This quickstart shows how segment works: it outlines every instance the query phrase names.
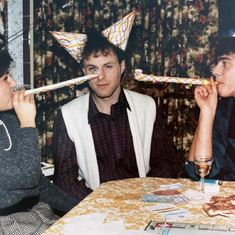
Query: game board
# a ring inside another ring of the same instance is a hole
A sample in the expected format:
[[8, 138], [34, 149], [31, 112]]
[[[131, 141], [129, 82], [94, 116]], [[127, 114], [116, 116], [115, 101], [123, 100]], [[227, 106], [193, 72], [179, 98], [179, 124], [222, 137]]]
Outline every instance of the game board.
[[209, 235], [207, 234], [216, 235], [220, 235], [235, 234], [235, 226], [222, 225], [204, 224], [191, 223], [177, 222], [171, 222], [155, 221], [151, 221], [148, 225], [145, 230], [146, 231], [153, 234], [166, 235], [184, 235], [188, 234], [193, 235], [199, 235], [197, 234], [204, 235]]

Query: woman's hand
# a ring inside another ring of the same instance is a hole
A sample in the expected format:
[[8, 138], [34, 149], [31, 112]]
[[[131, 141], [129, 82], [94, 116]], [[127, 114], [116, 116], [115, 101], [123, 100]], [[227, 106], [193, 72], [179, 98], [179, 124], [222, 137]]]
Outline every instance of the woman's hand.
[[214, 82], [213, 78], [210, 78], [210, 85], [202, 86], [198, 86], [195, 90], [194, 94], [197, 104], [200, 108], [201, 112], [205, 112], [208, 114], [210, 114], [214, 115], [216, 110], [218, 98], [218, 94], [216, 85]]
[[20, 122], [20, 127], [36, 127], [35, 121], [36, 113], [36, 108], [34, 99], [29, 96], [26, 96], [25, 93], [25, 89], [21, 89], [23, 90], [16, 91], [13, 97], [13, 106]]

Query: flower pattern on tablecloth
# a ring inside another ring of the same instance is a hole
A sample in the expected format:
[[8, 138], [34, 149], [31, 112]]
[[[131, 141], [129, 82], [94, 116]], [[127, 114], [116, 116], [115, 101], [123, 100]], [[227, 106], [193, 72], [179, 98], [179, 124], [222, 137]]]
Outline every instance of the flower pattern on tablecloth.
[[[91, 213], [109, 213], [109, 215], [104, 222], [108, 222], [122, 220], [124, 222], [126, 229], [131, 229], [144, 230], [150, 220], [155, 220], [164, 221], [164, 216], [156, 212], [152, 212], [145, 207], [149, 206], [153, 206], [158, 203], [145, 203], [140, 200], [142, 192], [141, 189], [150, 186], [155, 187], [156, 191], [161, 189], [159, 185], [168, 185], [178, 183], [180, 183], [188, 187], [178, 189], [178, 191], [182, 193], [187, 190], [190, 189], [198, 190], [198, 182], [192, 181], [188, 179], [177, 179], [155, 178], [147, 177], [145, 178], [138, 178], [112, 181], [104, 183], [68, 213], [63, 218], [68, 218]], [[209, 217], [202, 208], [202, 204], [186, 203], [188, 204], [173, 204], [180, 208], [183, 208], [191, 212], [194, 216], [189, 218], [179, 219], [176, 221], [166, 220], [169, 222], [179, 222], [196, 223], [207, 224], [228, 225], [233, 226], [234, 224], [231, 218], [220, 216]], [[227, 196], [235, 194], [234, 193], [235, 186], [233, 182], [228, 182], [224, 182], [220, 189], [220, 193], [215, 193], [211, 195]], [[62, 218], [45, 232], [44, 235], [63, 235], [63, 226], [65, 222]]]

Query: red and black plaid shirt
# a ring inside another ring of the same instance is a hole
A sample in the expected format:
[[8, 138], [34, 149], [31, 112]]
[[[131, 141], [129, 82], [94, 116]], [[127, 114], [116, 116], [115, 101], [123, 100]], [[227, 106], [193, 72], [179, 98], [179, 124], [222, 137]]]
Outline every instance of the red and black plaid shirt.
[[[99, 112], [91, 96], [89, 102], [88, 120], [91, 126], [99, 169], [100, 183], [108, 181], [128, 178], [139, 177], [134, 148], [126, 109], [130, 109], [129, 105], [126, 99], [124, 92], [122, 91], [119, 98], [119, 102], [111, 106], [111, 114], [107, 115]], [[93, 191], [85, 186], [85, 180], [78, 181], [78, 168], [75, 148], [74, 144], [69, 138], [61, 112], [60, 110], [54, 123], [54, 160], [55, 168], [54, 183], [71, 196], [81, 200]], [[152, 136], [152, 140], [150, 162], [151, 169], [147, 176], [158, 177], [176, 177], [177, 167], [177, 162], [172, 145], [169, 140], [161, 118], [160, 112], [158, 110]]]

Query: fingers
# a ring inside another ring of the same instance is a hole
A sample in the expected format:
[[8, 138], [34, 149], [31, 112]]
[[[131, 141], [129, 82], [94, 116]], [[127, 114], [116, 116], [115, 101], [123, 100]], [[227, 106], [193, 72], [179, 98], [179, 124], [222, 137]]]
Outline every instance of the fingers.
[[29, 96], [30, 95], [25, 95], [25, 90], [24, 88], [20, 90], [18, 90], [16, 91], [13, 98], [13, 102], [22, 102], [31, 103], [35, 103], [34, 99]]
[[213, 90], [211, 86], [209, 85], [205, 85], [207, 86], [200, 86], [196, 87], [195, 91], [195, 95], [198, 94], [202, 96], [207, 96], [213, 92]]
[[212, 94], [217, 94], [217, 87], [214, 81], [213, 77], [212, 77], [208, 80], [210, 81], [210, 85], [205, 85], [196, 87], [195, 92], [195, 94], [198, 94], [202, 96], [209, 96], [207, 95], [214, 93]]
[[23, 90], [16, 91], [13, 97], [13, 105], [17, 116], [20, 122], [20, 126], [23, 127], [34, 127], [36, 126], [35, 122], [36, 110], [35, 103], [34, 99], [27, 95], [25, 95], [25, 89], [21, 89]]
[[24, 95], [25, 89], [21, 89], [23, 90], [17, 90], [14, 94], [13, 98], [13, 102], [20, 102], [24, 101]]
[[217, 87], [214, 81], [213, 77], [210, 78], [210, 82], [212, 89], [212, 91], [216, 93], [217, 95]]

